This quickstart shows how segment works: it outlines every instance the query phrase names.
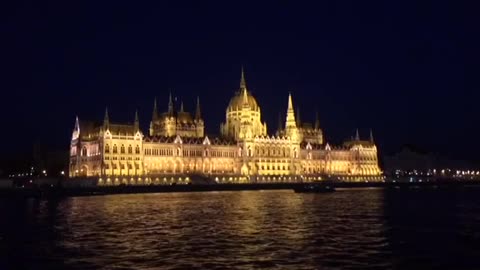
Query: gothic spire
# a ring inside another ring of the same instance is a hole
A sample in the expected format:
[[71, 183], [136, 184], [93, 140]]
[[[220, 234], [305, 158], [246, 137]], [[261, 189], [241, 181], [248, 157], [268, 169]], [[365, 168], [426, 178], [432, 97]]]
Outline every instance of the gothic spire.
[[173, 101], [171, 92], [170, 90], [169, 97], [168, 109], [168, 113], [171, 117], [172, 116], [174, 111], [173, 110]]
[[314, 127], [316, 130], [320, 129], [320, 124], [318, 111], [316, 112], [315, 123]]
[[246, 89], [246, 83], [244, 73], [244, 69], [242, 65], [241, 72], [240, 88], [241, 89]]
[[135, 131], [138, 131], [139, 129], [139, 123], [138, 110], [136, 110], [135, 113], [134, 127]]
[[295, 116], [293, 106], [292, 98], [291, 93], [289, 93], [288, 100], [288, 104], [286, 120], [285, 128], [295, 128], [296, 126]]
[[77, 114], [75, 121], [75, 129], [80, 129], [79, 120], [78, 116]]
[[153, 110], [152, 117], [152, 121], [154, 121], [158, 120], [158, 116], [157, 101], [156, 96], [154, 100]]
[[288, 106], [287, 110], [289, 111], [292, 110], [293, 112], [293, 104], [292, 99], [291, 92], [289, 92], [288, 101]]
[[180, 112], [184, 112], [184, 106], [183, 101], [181, 101], [180, 110]]
[[199, 120], [201, 119], [201, 115], [200, 104], [199, 98], [197, 95], [197, 102], [196, 106], [195, 119]]
[[356, 130], [355, 140], [357, 141], [361, 140], [360, 139], [358, 128]]
[[104, 121], [104, 126], [107, 130], [109, 127], [109, 119], [108, 108], [107, 106], [105, 110]]

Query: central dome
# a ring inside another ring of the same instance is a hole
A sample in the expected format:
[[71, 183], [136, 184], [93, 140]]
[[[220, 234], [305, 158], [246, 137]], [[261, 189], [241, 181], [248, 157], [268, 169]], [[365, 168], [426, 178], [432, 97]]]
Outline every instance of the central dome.
[[[235, 94], [231, 99], [229, 103], [229, 105], [227, 109], [229, 111], [238, 111], [242, 110], [244, 99], [242, 92], [244, 91], [240, 90], [235, 93]], [[250, 106], [251, 110], [257, 111], [258, 109], [258, 105], [255, 99], [248, 90], [247, 93], [247, 98], [249, 106]]]
[[226, 122], [221, 124], [220, 129], [222, 136], [233, 138], [237, 140], [244, 138], [252, 138], [255, 136], [265, 136], [267, 133], [266, 123], [262, 123], [261, 118], [261, 113], [260, 108], [256, 100], [251, 93], [247, 90], [243, 69], [242, 67], [240, 85], [239, 90], [235, 92], [234, 96], [230, 100], [229, 104], [226, 110]]

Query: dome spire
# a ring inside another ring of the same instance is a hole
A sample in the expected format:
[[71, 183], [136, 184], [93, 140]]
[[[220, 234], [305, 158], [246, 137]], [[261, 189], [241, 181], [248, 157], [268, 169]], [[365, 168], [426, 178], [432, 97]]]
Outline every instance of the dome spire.
[[316, 118], [314, 127], [316, 130], [320, 129], [320, 127], [319, 114], [317, 110], [315, 118], [315, 120]]
[[360, 141], [360, 138], [358, 129], [357, 127], [356, 132], [355, 139], [356, 141]]
[[244, 69], [242, 65], [241, 70], [241, 76], [240, 85], [240, 89], [246, 89], [246, 83], [244, 73]]
[[242, 92], [243, 94], [243, 107], [247, 107], [249, 106], [248, 99], [248, 94], [246, 88], [243, 88]]
[[371, 128], [370, 130], [370, 142], [373, 143], [374, 143], [373, 132]]

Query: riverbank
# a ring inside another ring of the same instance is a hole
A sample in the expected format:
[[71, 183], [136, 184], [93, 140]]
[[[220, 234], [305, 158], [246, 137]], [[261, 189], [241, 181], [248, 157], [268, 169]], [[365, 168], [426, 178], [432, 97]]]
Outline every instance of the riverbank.
[[[82, 187], [69, 187], [53, 186], [13, 188], [6, 188], [0, 189], [0, 197], [27, 198], [75, 197], [76, 196], [93, 196], [119, 194], [151, 193], [174, 192], [198, 192], [221, 191], [271, 190], [292, 190], [303, 183], [258, 183], [256, 184], [235, 184], [191, 185], [186, 184], [178, 185], [133, 185]], [[408, 188], [460, 188], [470, 186], [476, 186], [480, 187], [480, 181], [464, 180], [459, 181], [436, 181], [411, 183], [407, 182], [353, 182], [325, 181], [318, 184], [323, 185], [328, 185], [337, 188], [393, 188], [397, 189]]]

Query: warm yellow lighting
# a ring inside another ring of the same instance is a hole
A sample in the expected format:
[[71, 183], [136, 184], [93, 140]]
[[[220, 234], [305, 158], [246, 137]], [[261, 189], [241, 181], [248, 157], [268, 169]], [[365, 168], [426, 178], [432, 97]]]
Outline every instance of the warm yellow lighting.
[[373, 141], [359, 141], [347, 142], [343, 148], [334, 147], [324, 142], [322, 130], [317, 122], [313, 125], [301, 125], [295, 114], [292, 94], [286, 97], [287, 108], [284, 129], [279, 131], [274, 135], [267, 135], [267, 125], [262, 119], [260, 105], [247, 87], [245, 76], [242, 75], [240, 87], [231, 99], [227, 108], [225, 121], [220, 127], [220, 132], [223, 136], [218, 138], [204, 136], [204, 122], [201, 116], [200, 104], [198, 100], [194, 115], [186, 111], [182, 104], [178, 112], [174, 111], [173, 100], [170, 104], [167, 112], [159, 113], [155, 108], [148, 135], [144, 135], [138, 126], [138, 117], [135, 116], [135, 125], [115, 124], [116, 128], [111, 128], [107, 111], [103, 125], [94, 128], [96, 133], [81, 130], [77, 118], [70, 151], [71, 155], [69, 170], [71, 176], [83, 176], [90, 177], [102, 174], [114, 177], [158, 176], [162, 178], [181, 181], [185, 174], [217, 175], [222, 179], [237, 180], [229, 175], [242, 175], [238, 180], [250, 181], [249, 175], [254, 179], [266, 181], [268, 175], [268, 182], [273, 178], [274, 182], [283, 180], [294, 181], [322, 179], [314, 174], [339, 175], [352, 175], [354, 180], [361, 176], [381, 175], [377, 157], [377, 149]]

